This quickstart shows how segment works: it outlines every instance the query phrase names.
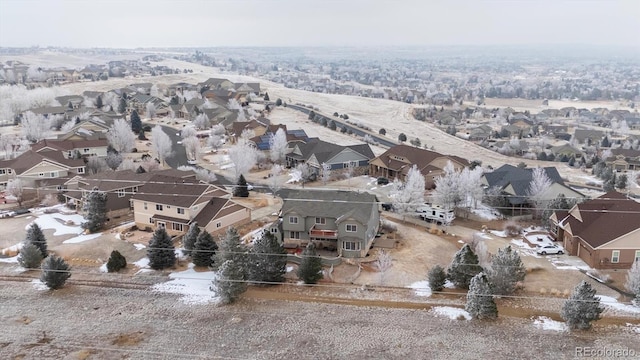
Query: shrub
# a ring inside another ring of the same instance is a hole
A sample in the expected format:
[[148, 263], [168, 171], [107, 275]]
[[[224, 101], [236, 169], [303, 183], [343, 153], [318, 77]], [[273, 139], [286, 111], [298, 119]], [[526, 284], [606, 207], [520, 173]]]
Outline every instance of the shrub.
[[40, 249], [33, 244], [29, 243], [28, 244], [24, 244], [20, 251], [18, 259], [18, 263], [23, 267], [29, 269], [39, 268], [43, 258]]
[[118, 251], [117, 250], [113, 250], [107, 263], [107, 268], [108, 272], [117, 272], [121, 269], [125, 268], [127, 264], [126, 262], [126, 258]]
[[504, 230], [508, 236], [517, 236], [521, 234], [522, 228], [522, 227], [512, 222], [507, 222], [509, 223], [505, 224]]
[[40, 279], [46, 286], [53, 290], [58, 289], [63, 287], [67, 279], [71, 276], [70, 269], [69, 265], [62, 258], [52, 255], [47, 258], [43, 263], [41, 267], [42, 271]]
[[437, 265], [430, 269], [428, 273], [428, 277], [429, 285], [432, 291], [437, 292], [442, 291], [444, 287], [446, 280], [446, 274], [444, 270], [441, 266]]

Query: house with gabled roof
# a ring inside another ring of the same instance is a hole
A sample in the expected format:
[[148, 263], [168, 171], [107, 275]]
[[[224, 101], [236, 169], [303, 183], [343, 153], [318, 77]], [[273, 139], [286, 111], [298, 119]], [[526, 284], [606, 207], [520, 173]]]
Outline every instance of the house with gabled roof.
[[573, 136], [575, 140], [576, 140], [578, 144], [593, 144], [600, 143], [605, 136], [604, 132], [599, 130], [583, 129], [576, 129]]
[[4, 187], [13, 179], [21, 179], [25, 185], [32, 186], [44, 186], [48, 180], [52, 179], [85, 174], [85, 162], [81, 159], [68, 159], [63, 156], [62, 152], [58, 151], [45, 151], [37, 152], [33, 150], [29, 150], [13, 159], [7, 160], [0, 160], [0, 187]]
[[624, 194], [613, 191], [591, 200], [585, 201], [576, 205], [568, 211], [558, 211], [553, 213], [550, 219], [555, 228], [556, 240], [562, 242], [565, 249], [569, 255], [578, 256], [587, 263], [590, 267], [600, 269], [628, 269], [636, 262], [640, 262], [640, 203], [628, 198]]
[[622, 172], [640, 170], [640, 150], [626, 149], [619, 148], [611, 150], [612, 156], [604, 160], [607, 166], [611, 166], [615, 171]]
[[286, 154], [286, 163], [288, 167], [295, 167], [299, 163], [305, 163], [318, 173], [322, 168], [322, 164], [327, 164], [331, 170], [345, 169], [350, 167], [357, 170], [358, 168], [365, 169], [369, 166], [369, 161], [375, 157], [368, 143], [344, 146], [324, 141], [317, 138], [312, 138], [304, 142], [298, 142], [293, 145], [293, 150]]
[[54, 99], [63, 107], [67, 107], [69, 109], [77, 109], [81, 107], [83, 105], [84, 101], [84, 97], [79, 95], [67, 95], [63, 96], [59, 96]]
[[435, 178], [442, 175], [448, 162], [452, 163], [454, 169], [459, 170], [470, 165], [467, 159], [451, 155], [444, 155], [436, 152], [407, 145], [401, 144], [389, 149], [384, 153], [369, 162], [369, 175], [375, 177], [383, 177], [392, 180], [397, 178], [403, 182], [410, 168], [415, 164], [425, 178], [425, 187], [429, 189], [435, 187]]
[[270, 231], [278, 236], [286, 247], [305, 247], [308, 243], [313, 242], [321, 249], [336, 250], [338, 256], [349, 258], [361, 258], [366, 256], [372, 245], [380, 225], [380, 212], [377, 198], [374, 194], [350, 191], [318, 190], [289, 190], [282, 193], [284, 199], [280, 215], [280, 220], [271, 227]]
[[56, 140], [44, 139], [32, 145], [31, 149], [36, 152], [56, 151], [61, 152], [65, 159], [78, 159], [82, 157], [94, 156], [103, 157], [107, 156], [108, 141], [105, 139], [83, 140]]

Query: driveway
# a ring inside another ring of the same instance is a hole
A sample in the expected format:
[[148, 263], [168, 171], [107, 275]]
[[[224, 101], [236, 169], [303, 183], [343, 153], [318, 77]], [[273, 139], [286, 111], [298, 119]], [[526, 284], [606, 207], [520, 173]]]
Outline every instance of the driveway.
[[166, 159], [166, 163], [172, 168], [176, 168], [182, 165], [188, 165], [185, 147], [181, 143], [182, 138], [176, 134], [179, 131], [169, 126], [161, 125], [161, 127], [171, 140], [173, 145], [172, 148], [173, 155]]

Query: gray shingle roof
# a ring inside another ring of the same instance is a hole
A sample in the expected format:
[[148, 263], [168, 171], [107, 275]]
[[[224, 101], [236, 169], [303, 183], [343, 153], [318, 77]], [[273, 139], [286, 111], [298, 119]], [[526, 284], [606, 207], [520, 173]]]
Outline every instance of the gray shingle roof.
[[286, 191], [282, 190], [280, 193], [284, 200], [282, 211], [283, 215], [294, 212], [303, 216], [312, 216], [332, 218], [337, 219], [346, 215], [364, 224], [368, 222], [374, 207], [377, 211], [377, 199], [375, 195], [367, 193], [361, 193], [350, 191], [295, 190], [290, 190]]

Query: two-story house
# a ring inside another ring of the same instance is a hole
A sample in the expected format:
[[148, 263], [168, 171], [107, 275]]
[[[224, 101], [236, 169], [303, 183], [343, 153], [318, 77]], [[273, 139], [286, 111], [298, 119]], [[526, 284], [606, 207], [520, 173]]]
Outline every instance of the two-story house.
[[13, 159], [7, 160], [0, 160], [0, 187], [4, 188], [9, 181], [17, 178], [22, 180], [25, 186], [47, 186], [47, 181], [59, 178], [85, 174], [85, 162], [81, 159], [68, 159], [59, 151], [44, 151], [38, 152], [30, 150]]
[[335, 191], [309, 190], [303, 191], [294, 190], [283, 193], [284, 202], [280, 214], [281, 219], [271, 227], [271, 231], [278, 234], [286, 246], [293, 246], [304, 247], [311, 241], [321, 248], [337, 250], [338, 256], [349, 258], [358, 258], [366, 256], [374, 240], [379, 228], [380, 218], [380, 212], [377, 199], [375, 195], [350, 191]]
[[54, 140], [44, 139], [32, 145], [31, 149], [36, 152], [40, 153], [41, 152], [56, 151], [61, 153], [65, 159], [75, 159], [92, 156], [105, 157], [107, 156], [108, 141], [106, 139], [84, 140]]

